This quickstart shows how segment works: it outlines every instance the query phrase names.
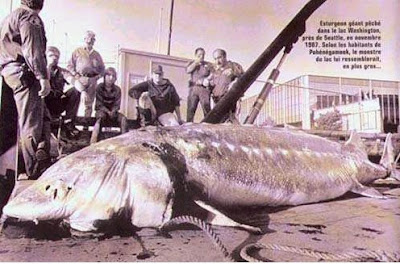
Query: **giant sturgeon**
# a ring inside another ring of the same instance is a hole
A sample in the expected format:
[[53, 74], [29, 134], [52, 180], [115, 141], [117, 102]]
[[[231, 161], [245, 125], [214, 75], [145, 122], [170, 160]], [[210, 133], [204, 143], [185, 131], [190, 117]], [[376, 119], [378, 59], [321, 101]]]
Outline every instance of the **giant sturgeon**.
[[393, 159], [390, 135], [386, 141], [385, 152], [380, 165], [372, 163], [368, 160], [366, 152], [360, 147], [361, 141], [355, 135], [344, 145], [317, 136], [282, 128], [228, 125], [194, 124], [177, 127], [151, 128], [135, 131], [89, 146], [62, 159], [52, 166], [32, 185], [10, 200], [3, 210], [4, 216], [33, 221], [63, 219], [70, 223], [72, 228], [82, 231], [96, 231], [96, 221], [109, 219], [119, 212], [124, 212], [126, 217], [137, 227], [158, 227], [170, 220], [178, 189], [186, 193], [178, 199], [195, 200], [204, 208], [214, 213], [221, 209], [239, 206], [274, 206], [307, 204], [334, 199], [350, 191], [374, 197], [383, 198], [380, 193], [362, 184], [386, 177], [391, 174], [398, 178], [397, 172], [393, 167]]

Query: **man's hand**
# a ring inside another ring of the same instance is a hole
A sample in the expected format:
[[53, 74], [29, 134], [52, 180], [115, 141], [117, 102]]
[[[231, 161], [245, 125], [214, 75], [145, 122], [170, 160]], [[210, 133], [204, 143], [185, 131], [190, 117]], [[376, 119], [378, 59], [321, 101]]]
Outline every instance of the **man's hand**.
[[196, 66], [198, 66], [202, 64], [202, 62], [200, 58], [196, 58], [195, 61]]
[[76, 79], [73, 84], [76, 89], [80, 92], [82, 92], [86, 90], [86, 87], [81, 83], [79, 79]]
[[48, 79], [41, 79], [39, 80], [41, 88], [39, 92], [38, 93], [39, 96], [43, 98], [47, 96], [50, 93], [51, 89], [50, 83]]
[[228, 76], [232, 76], [233, 74], [233, 70], [230, 68], [226, 69], [222, 72], [223, 75]]
[[209, 87], [210, 85], [210, 80], [206, 78], [202, 81], [202, 85], [205, 87]]
[[89, 78], [89, 81], [91, 85], [96, 85], [98, 81], [102, 76], [101, 75], [97, 75], [97, 76]]
[[62, 97], [64, 95], [63, 91], [57, 90], [52, 90], [53, 93], [55, 97]]
[[117, 116], [118, 111], [116, 110], [112, 110], [110, 111], [109, 112], [110, 118], [116, 118]]
[[208, 87], [210, 89], [213, 87], [211, 86], [215, 86], [214, 80], [214, 76], [215, 75], [211, 74], [206, 78], [205, 78], [203, 82], [203, 86]]

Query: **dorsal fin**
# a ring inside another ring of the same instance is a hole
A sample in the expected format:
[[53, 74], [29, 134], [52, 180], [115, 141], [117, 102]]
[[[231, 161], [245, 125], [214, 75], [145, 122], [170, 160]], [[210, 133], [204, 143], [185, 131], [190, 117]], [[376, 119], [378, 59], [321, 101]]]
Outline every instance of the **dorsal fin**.
[[353, 130], [351, 133], [350, 138], [346, 141], [345, 146], [353, 146], [359, 149], [364, 151], [367, 154], [365, 146], [360, 136], [357, 132]]
[[388, 133], [385, 140], [384, 147], [380, 162], [379, 164], [385, 167], [385, 168], [389, 168], [394, 161], [394, 154], [392, 142], [392, 134], [390, 133]]

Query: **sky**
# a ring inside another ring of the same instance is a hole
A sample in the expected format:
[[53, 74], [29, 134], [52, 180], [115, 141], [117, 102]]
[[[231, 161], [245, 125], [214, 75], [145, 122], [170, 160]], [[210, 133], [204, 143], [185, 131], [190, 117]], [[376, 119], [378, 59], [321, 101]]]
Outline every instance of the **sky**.
[[[246, 69], [261, 54], [297, 13], [308, 1], [301, 0], [175, 0], [171, 49], [171, 55], [181, 57], [192, 58], [194, 49], [201, 46], [206, 49], [206, 59], [212, 61], [212, 51], [217, 48], [224, 48], [228, 54], [228, 59], [238, 62]], [[46, 0], [44, 8], [40, 14], [45, 24], [49, 44], [58, 46], [62, 52], [61, 61], [67, 60], [74, 49], [82, 44], [84, 32], [89, 29], [97, 33], [97, 41], [95, 47], [107, 62], [112, 62], [116, 59], [118, 47], [157, 53], [166, 54], [167, 49], [171, 0]], [[305, 34], [315, 35], [321, 20], [326, 21], [378, 20], [382, 23], [381, 28], [382, 44], [381, 69], [365, 70], [343, 70], [339, 63], [315, 63], [315, 57], [308, 55], [309, 51], [301, 40], [297, 42], [281, 69], [278, 81], [282, 83], [302, 75], [310, 74], [400, 81], [400, 72], [397, 61], [400, 55], [400, 34], [396, 34], [396, 28], [400, 28], [400, 18], [396, 15], [400, 9], [400, 0], [328, 0], [307, 21]], [[19, 0], [0, 0], [0, 21], [10, 12], [11, 1], [13, 9], [19, 7]], [[277, 57], [259, 79], [266, 79], [272, 69], [279, 62]]]

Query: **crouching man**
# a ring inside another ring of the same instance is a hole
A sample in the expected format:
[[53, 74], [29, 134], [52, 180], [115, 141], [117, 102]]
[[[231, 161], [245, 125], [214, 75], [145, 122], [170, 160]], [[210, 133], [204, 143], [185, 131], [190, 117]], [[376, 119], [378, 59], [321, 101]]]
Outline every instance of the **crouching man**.
[[[153, 69], [151, 80], [140, 83], [132, 87], [129, 91], [129, 96], [136, 99], [139, 110], [141, 112], [140, 106], [146, 105], [152, 121], [156, 121], [163, 126], [173, 126], [182, 124], [183, 122], [181, 118], [180, 107], [180, 99], [173, 84], [169, 80], [164, 78], [163, 66], [159, 65]], [[176, 117], [174, 114], [175, 111]]]
[[99, 84], [96, 89], [96, 100], [95, 107], [96, 113], [95, 115], [97, 120], [93, 130], [90, 142], [91, 144], [98, 141], [98, 137], [101, 131], [103, 125], [105, 121], [118, 122], [122, 133], [126, 133], [128, 130], [127, 120], [125, 116], [119, 112], [121, 101], [121, 89], [115, 83], [117, 78], [117, 74], [115, 69], [111, 67], [106, 69], [104, 77], [104, 82]]
[[80, 132], [75, 126], [75, 122], [80, 102], [80, 92], [73, 87], [64, 92], [64, 86], [73, 78], [69, 71], [58, 66], [60, 52], [57, 47], [49, 46], [46, 51], [47, 62], [50, 75], [50, 80], [51, 90], [49, 94], [45, 99], [46, 105], [53, 119], [59, 118], [62, 112], [66, 112], [64, 123], [64, 127], [67, 138], [74, 138], [78, 136]]

